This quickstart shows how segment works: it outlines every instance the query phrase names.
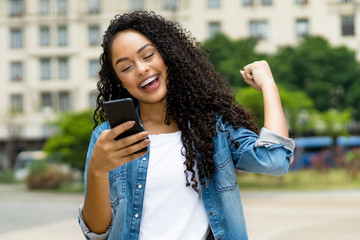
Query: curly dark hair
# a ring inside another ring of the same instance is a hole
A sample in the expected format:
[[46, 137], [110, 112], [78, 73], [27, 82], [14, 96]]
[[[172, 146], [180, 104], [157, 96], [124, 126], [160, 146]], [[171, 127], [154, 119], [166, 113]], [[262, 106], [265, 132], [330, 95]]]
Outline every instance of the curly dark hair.
[[[95, 128], [99, 123], [107, 120], [103, 107], [104, 101], [128, 97], [133, 98], [136, 105], [137, 101], [122, 87], [112, 66], [111, 57], [111, 48], [114, 38], [118, 32], [129, 29], [134, 30], [144, 35], [155, 45], [162, 56], [167, 67], [168, 78], [167, 109], [165, 123], [170, 125], [170, 119], [174, 119], [182, 133], [181, 137], [183, 144], [183, 154], [186, 159], [184, 163], [185, 167], [186, 186], [191, 186], [196, 191], [200, 190], [194, 168], [196, 164], [201, 185], [205, 186], [204, 178], [211, 178], [214, 168], [213, 154], [214, 146], [212, 139], [217, 134], [216, 123], [218, 116], [222, 116], [222, 122], [230, 124], [236, 129], [243, 127], [258, 133], [258, 129], [251, 116], [236, 100], [233, 92], [229, 84], [215, 69], [209, 60], [209, 51], [193, 38], [190, 33], [183, 29], [179, 24], [168, 21], [153, 12], [137, 11], [136, 12], [117, 15], [111, 22], [103, 37], [103, 52], [100, 57], [101, 69], [99, 73], [100, 79], [97, 84], [99, 94], [97, 98], [97, 107], [94, 113]], [[233, 141], [229, 133], [228, 137], [237, 149], [239, 143]]]

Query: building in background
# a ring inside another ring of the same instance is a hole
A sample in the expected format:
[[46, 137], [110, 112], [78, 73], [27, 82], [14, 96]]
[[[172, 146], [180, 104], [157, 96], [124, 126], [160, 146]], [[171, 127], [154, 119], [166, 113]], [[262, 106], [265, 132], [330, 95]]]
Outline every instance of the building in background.
[[200, 41], [210, 38], [217, 32], [223, 32], [232, 38], [253, 37], [260, 39], [257, 51], [273, 53], [279, 45], [296, 44], [303, 35], [323, 35], [334, 45], [345, 45], [358, 52], [360, 51], [360, 23], [360, 0], [198, 0], [194, 1], [188, 0], [1, 0], [0, 5], [0, 74], [0, 166], [9, 167], [13, 164], [17, 153], [23, 150], [39, 149], [47, 138], [53, 131], [47, 122], [59, 113], [77, 111], [94, 107], [96, 96], [96, 84], [99, 67], [98, 59], [101, 52], [100, 44], [102, 34], [115, 14], [139, 10], [152, 10], [170, 20], [177, 21], [188, 30]]

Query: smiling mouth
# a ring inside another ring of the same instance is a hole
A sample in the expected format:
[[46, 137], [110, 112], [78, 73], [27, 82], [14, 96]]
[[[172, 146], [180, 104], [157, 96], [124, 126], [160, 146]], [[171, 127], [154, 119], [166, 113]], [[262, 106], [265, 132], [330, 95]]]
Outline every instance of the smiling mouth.
[[158, 79], [159, 75], [154, 75], [156, 76], [151, 77], [140, 84], [139, 86], [142, 88]]

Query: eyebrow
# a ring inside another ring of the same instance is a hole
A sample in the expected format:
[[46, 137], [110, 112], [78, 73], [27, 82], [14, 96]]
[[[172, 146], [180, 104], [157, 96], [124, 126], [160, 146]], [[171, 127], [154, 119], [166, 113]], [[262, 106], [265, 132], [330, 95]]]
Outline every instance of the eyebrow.
[[[150, 46], [154, 46], [152, 44], [148, 43], [139, 48], [136, 52], [136, 54], [138, 54], [146, 48]], [[117, 65], [119, 62], [130, 59], [127, 57], [123, 57], [125, 58], [120, 58], [116, 61], [115, 65]]]

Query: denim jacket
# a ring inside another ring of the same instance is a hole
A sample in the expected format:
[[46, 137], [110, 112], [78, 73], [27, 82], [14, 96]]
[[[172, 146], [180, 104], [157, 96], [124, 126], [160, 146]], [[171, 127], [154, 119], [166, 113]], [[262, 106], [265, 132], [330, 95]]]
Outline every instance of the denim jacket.
[[[206, 187], [201, 189], [202, 198], [207, 214], [212, 234], [215, 240], [244, 240], [248, 239], [239, 188], [235, 169], [277, 176], [287, 173], [295, 145], [293, 141], [263, 127], [259, 136], [251, 131], [243, 128], [235, 130], [231, 125], [222, 123], [220, 116], [217, 122], [217, 135], [213, 137], [215, 169], [211, 179], [205, 179]], [[112, 223], [106, 232], [99, 235], [91, 232], [86, 226], [82, 217], [82, 205], [79, 209], [79, 222], [86, 239], [133, 240], [138, 239], [139, 233], [149, 157], [149, 152], [147, 154], [110, 172], [109, 176], [111, 205], [113, 213]], [[102, 131], [110, 128], [109, 122], [104, 122], [94, 130], [90, 141], [85, 170], [85, 192], [86, 190], [86, 174], [89, 161], [95, 143]], [[229, 132], [234, 141], [240, 142], [240, 146], [236, 149], [228, 137]]]

